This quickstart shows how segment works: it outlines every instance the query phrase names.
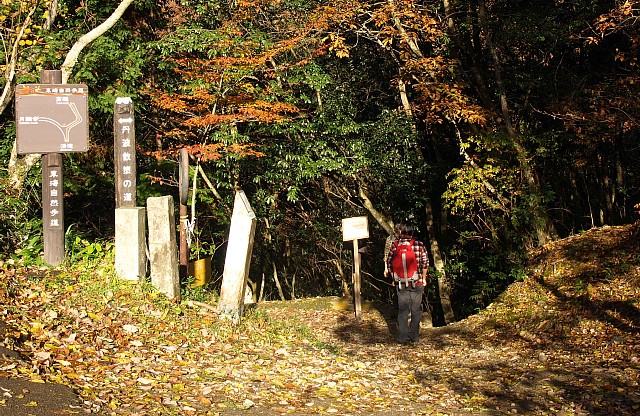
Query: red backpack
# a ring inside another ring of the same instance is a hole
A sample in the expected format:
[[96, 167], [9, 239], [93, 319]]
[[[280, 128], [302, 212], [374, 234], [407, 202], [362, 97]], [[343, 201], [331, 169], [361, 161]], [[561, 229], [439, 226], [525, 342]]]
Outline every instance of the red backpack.
[[395, 249], [392, 261], [392, 270], [394, 281], [408, 285], [410, 282], [414, 287], [416, 281], [419, 280], [418, 267], [418, 262], [415, 253], [413, 249], [414, 239], [412, 239], [408, 242], [394, 241]]

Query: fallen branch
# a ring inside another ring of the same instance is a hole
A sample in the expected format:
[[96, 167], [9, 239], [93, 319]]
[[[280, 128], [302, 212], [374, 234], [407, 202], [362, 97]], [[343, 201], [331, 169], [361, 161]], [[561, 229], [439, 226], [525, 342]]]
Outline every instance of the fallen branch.
[[191, 300], [189, 300], [185, 303], [190, 307], [194, 307], [192, 308], [198, 307], [206, 309], [215, 313], [218, 314], [220, 313], [216, 307], [209, 304], [197, 301]]

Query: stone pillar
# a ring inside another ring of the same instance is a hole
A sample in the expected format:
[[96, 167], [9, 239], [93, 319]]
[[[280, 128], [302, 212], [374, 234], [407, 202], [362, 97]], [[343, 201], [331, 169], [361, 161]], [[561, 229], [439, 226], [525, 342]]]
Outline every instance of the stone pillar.
[[146, 238], [146, 211], [144, 207], [131, 207], [129, 208], [117, 208], [115, 211], [115, 265], [116, 275], [120, 278], [127, 280], [139, 280], [145, 276], [147, 271]]
[[147, 199], [147, 212], [149, 235], [149, 252], [151, 283], [155, 287], [169, 298], [180, 298], [180, 287], [176, 235], [175, 215], [173, 199], [170, 195], [161, 197], [151, 197]]
[[218, 305], [222, 317], [230, 318], [237, 324], [243, 312], [245, 291], [249, 272], [256, 222], [256, 217], [243, 191], [236, 192], [226, 255], [223, 278]]

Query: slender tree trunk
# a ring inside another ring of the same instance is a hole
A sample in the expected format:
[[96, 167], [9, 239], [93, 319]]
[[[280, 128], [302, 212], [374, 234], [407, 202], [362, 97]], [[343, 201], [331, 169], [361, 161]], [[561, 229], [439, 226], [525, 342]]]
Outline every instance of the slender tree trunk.
[[624, 223], [628, 221], [627, 216], [627, 199], [625, 195], [622, 191], [624, 188], [624, 170], [622, 160], [622, 154], [623, 150], [621, 140], [619, 137], [616, 141], [615, 161], [616, 175], [616, 193], [619, 197], [617, 199], [617, 211], [620, 223]]
[[[284, 293], [279, 279], [277, 266], [274, 258], [271, 258], [271, 262], [270, 260], [272, 270], [272, 274], [275, 284], [277, 288], [280, 299], [284, 301], [285, 299]], [[270, 229], [270, 223], [269, 218], [265, 218], [265, 240], [268, 245], [273, 245], [273, 240], [272, 235]], [[274, 197], [274, 201], [271, 206], [271, 210], [276, 208], [275, 202], [277, 199], [277, 194], [275, 199]]]
[[18, 156], [17, 149], [17, 143], [14, 139], [14, 141], [8, 165], [8, 176], [10, 187], [18, 193], [22, 190], [28, 173], [41, 158], [41, 154], [28, 154], [21, 158]]
[[83, 49], [89, 44], [109, 30], [122, 16], [133, 0], [122, 0], [119, 5], [109, 18], [108, 18], [101, 24], [79, 38], [69, 51], [66, 56], [65, 60], [62, 65], [62, 84], [67, 83], [69, 77]]
[[263, 272], [261, 276], [262, 278], [260, 285], [260, 292], [258, 296], [257, 303], [261, 303], [264, 299], [264, 293], [266, 277], [266, 274], [263, 269]]
[[292, 275], [291, 284], [291, 300], [295, 300], [296, 298], [295, 292], [296, 284], [296, 272], [294, 271]]
[[350, 296], [350, 292], [347, 280], [340, 259], [335, 259], [331, 260], [335, 265], [341, 280], [340, 281], [341, 285], [342, 297], [346, 297]]
[[[490, 93], [487, 88], [485, 80], [478, 63], [477, 52], [479, 41], [474, 43], [473, 39], [479, 39], [475, 25], [467, 20], [466, 24], [471, 32], [470, 39], [466, 40], [461, 39], [456, 29], [454, 17], [457, 11], [453, 9], [450, 0], [443, 0], [443, 5], [446, 17], [447, 33], [452, 40], [451, 45], [451, 50], [453, 54], [461, 62], [467, 62], [470, 73], [468, 77], [463, 71], [462, 75], [476, 90], [481, 103], [485, 108], [489, 108], [493, 107]], [[460, 13], [467, 16], [471, 19], [472, 13]]]
[[[19, 53], [19, 42], [25, 31], [31, 24], [32, 18], [37, 8], [37, 3], [30, 11], [23, 23], [12, 47], [5, 73], [5, 84], [0, 97], [0, 114], [2, 114], [12, 100], [14, 95], [16, 83], [16, 69], [18, 65]], [[41, 154], [30, 154], [21, 159], [18, 157], [16, 140], [14, 140], [9, 162], [7, 167], [9, 183], [10, 187], [18, 193], [22, 190], [26, 177], [31, 168], [40, 160]]]
[[273, 278], [277, 288], [279, 296], [282, 301], [286, 300], [281, 284], [279, 280], [277, 268], [275, 260], [272, 260]]
[[449, 324], [455, 321], [455, 316], [451, 301], [451, 286], [449, 280], [446, 276], [444, 264], [438, 242], [432, 205], [430, 199], [425, 199], [426, 226], [429, 236], [431, 252], [434, 262], [434, 267], [438, 273], [438, 278], [437, 280], [440, 300], [444, 315], [445, 324]]
[[369, 197], [366, 191], [361, 184], [359, 187], [359, 196], [363, 201], [363, 205], [378, 223], [389, 235], [393, 234], [393, 229], [394, 225], [393, 220], [388, 217], [376, 209]]

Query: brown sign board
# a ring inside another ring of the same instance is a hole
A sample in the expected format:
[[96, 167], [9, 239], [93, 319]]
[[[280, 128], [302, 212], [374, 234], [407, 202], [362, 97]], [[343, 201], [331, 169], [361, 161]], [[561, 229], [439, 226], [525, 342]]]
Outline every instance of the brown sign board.
[[57, 153], [86, 152], [88, 148], [89, 125], [88, 120], [88, 87], [84, 84], [18, 84], [16, 88], [15, 98], [16, 114], [16, 141], [19, 154], [38, 153]]

